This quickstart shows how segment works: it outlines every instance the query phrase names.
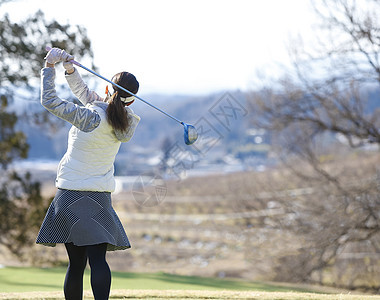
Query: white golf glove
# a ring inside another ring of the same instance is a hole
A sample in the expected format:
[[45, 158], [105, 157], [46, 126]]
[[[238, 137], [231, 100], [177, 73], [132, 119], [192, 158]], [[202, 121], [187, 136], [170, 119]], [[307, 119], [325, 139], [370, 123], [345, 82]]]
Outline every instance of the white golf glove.
[[69, 54], [64, 50], [57, 48], [52, 48], [47, 54], [45, 58], [48, 63], [53, 64], [63, 61], [68, 61], [74, 59], [74, 56], [73, 56]]

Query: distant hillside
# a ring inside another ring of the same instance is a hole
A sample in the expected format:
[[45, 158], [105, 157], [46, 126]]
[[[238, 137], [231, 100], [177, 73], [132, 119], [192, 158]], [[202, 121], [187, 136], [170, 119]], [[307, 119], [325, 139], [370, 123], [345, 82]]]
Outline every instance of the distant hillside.
[[[238, 91], [230, 91], [198, 96], [186, 95], [164, 95], [154, 94], [141, 96], [146, 100], [182, 121], [196, 126], [201, 137], [195, 146], [208, 148], [202, 154], [207, 153], [207, 158], [219, 159], [227, 154], [238, 155], [240, 158], [253, 153], [262, 156], [262, 151], [267, 151], [267, 145], [271, 143], [269, 137], [261, 136], [262, 144], [259, 148], [255, 146], [254, 137], [247, 132], [252, 131], [247, 100], [249, 94]], [[144, 152], [149, 157], [160, 153], [164, 140], [169, 140], [171, 144], [179, 143], [179, 145], [184, 145], [183, 138], [183, 127], [179, 124], [141, 101], [137, 100], [131, 107], [142, 119], [130, 143], [121, 144], [120, 154], [133, 159], [132, 153], [139, 155]], [[58, 132], [54, 132], [47, 126], [41, 127], [34, 124], [31, 118], [24, 118], [26, 112], [42, 113], [44, 109], [37, 100], [33, 101], [24, 101], [17, 110], [20, 116], [18, 127], [27, 135], [30, 146], [29, 158], [60, 159], [66, 150], [67, 144], [67, 135], [70, 125], [57, 119]], [[380, 108], [380, 91], [377, 89], [368, 91], [369, 99], [364, 108], [366, 112]], [[63, 90], [59, 94], [66, 94]]]

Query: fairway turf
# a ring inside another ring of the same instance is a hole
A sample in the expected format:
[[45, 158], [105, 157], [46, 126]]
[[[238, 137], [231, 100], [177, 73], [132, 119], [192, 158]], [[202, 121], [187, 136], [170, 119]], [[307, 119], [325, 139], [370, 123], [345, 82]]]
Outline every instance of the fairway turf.
[[[135, 273], [113, 272], [112, 287], [110, 299], [195, 299], [234, 299], [293, 300], [297, 299], [324, 300], [380, 300], [380, 296], [352, 295], [346, 293], [330, 294], [314, 293], [310, 290], [293, 287], [240, 280], [208, 278], [193, 276], [184, 276], [162, 273]], [[63, 283], [66, 269], [62, 268], [18, 268], [12, 267], [0, 269], [0, 300], [41, 299], [64, 299], [63, 292]], [[89, 282], [89, 271], [86, 270], [84, 281], [84, 299], [93, 299]]]
[[[301, 291], [306, 292], [311, 290], [279, 286], [273, 284], [269, 284], [239, 280], [212, 278], [193, 276], [183, 276], [164, 273], [138, 273], [112, 272], [112, 289], [116, 290], [120, 289], [157, 290], [236, 290], [245, 291], [249, 290], [264, 291]], [[62, 290], [66, 269], [62, 268], [25, 268], [9, 267], [0, 269], [0, 292], [22, 292], [45, 291], [57, 291]], [[89, 270], [86, 269], [84, 280], [84, 289], [90, 290]]]

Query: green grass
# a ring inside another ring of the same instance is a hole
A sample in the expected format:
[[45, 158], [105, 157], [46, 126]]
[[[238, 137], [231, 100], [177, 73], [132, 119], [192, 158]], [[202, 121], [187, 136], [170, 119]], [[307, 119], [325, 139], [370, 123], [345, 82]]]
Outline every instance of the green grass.
[[[121, 289], [168, 290], [229, 290], [242, 291], [246, 290], [265, 291], [306, 291], [306, 290], [273, 285], [256, 282], [251, 282], [240, 280], [236, 280], [212, 278], [192, 276], [182, 276], [163, 273], [136, 273], [112, 272], [112, 289]], [[27, 268], [7, 267], [0, 270], [0, 292], [20, 292], [43, 291], [58, 291], [62, 289], [66, 269], [62, 268]], [[84, 280], [84, 289], [90, 289], [89, 270], [86, 270]]]
[[[134, 273], [112, 272], [112, 289], [110, 299], [187, 299], [248, 299], [295, 300], [299, 299], [334, 300], [380, 300], [380, 296], [340, 294], [317, 293], [303, 288], [240, 280], [209, 278], [193, 276], [184, 276], [161, 273]], [[66, 269], [62, 268], [27, 268], [7, 267], [0, 270], [0, 300], [41, 299], [64, 299], [62, 288]], [[89, 271], [86, 270], [84, 279], [85, 299], [93, 299], [89, 282]]]

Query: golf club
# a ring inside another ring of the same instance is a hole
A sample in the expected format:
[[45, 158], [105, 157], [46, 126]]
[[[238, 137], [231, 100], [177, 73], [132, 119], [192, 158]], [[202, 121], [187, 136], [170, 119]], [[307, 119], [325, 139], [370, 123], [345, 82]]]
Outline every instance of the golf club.
[[[69, 61], [79, 67], [80, 67], [96, 76], [108, 82], [122, 90], [128, 93], [148, 105], [179, 123], [184, 126], [184, 140], [187, 145], [191, 145], [192, 144], [197, 140], [198, 136], [198, 135], [197, 131], [194, 126], [186, 123], [178, 119], [162, 110], [155, 106], [145, 100], [119, 85], [104, 77], [92, 70], [84, 66], [78, 62], [74, 60]], [[47, 46], [45, 51], [49, 51], [53, 48]]]

